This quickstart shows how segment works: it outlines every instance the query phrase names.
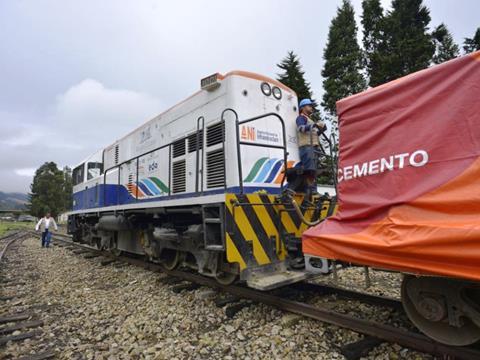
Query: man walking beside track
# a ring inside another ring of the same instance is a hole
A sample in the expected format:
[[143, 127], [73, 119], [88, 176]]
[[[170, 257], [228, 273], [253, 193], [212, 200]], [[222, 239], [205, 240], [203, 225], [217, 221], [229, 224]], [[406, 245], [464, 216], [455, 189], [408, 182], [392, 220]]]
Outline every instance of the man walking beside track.
[[47, 212], [45, 216], [41, 219], [40, 219], [35, 228], [36, 231], [41, 230], [42, 234], [42, 247], [49, 247], [51, 236], [50, 230], [53, 226], [57, 232], [58, 228], [57, 225], [54, 219], [51, 217], [49, 212]]

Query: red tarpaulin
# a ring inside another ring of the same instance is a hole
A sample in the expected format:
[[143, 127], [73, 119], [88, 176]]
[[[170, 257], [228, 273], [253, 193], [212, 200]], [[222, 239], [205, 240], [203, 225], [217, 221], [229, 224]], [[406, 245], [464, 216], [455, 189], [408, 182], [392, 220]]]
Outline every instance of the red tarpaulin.
[[410, 75], [339, 101], [337, 105], [340, 133], [339, 182], [338, 188], [339, 208], [335, 216], [306, 231], [303, 236], [303, 249], [305, 254], [414, 273], [442, 275], [480, 280], [480, 51]]

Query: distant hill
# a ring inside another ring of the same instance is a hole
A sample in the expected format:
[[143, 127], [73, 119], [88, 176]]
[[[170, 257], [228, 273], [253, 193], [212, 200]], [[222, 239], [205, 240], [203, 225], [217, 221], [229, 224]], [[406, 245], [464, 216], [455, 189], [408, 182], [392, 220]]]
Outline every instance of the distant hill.
[[28, 203], [28, 196], [27, 194], [19, 193], [9, 193], [1, 192], [0, 190], [0, 210], [17, 210], [24, 209], [26, 206], [27, 201]]

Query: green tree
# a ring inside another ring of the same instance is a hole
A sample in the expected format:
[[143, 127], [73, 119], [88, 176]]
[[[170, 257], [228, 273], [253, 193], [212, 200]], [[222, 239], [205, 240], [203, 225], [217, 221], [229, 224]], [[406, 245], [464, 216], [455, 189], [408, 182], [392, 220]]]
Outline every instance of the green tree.
[[385, 19], [384, 12], [379, 0], [362, 0], [362, 18], [361, 22], [363, 27], [363, 34], [364, 62], [370, 86], [376, 86], [382, 83], [383, 80], [381, 67], [382, 65], [382, 51], [385, 44], [385, 38], [384, 25]]
[[380, 56], [382, 64], [378, 76], [379, 83], [382, 83], [393, 80], [419, 70], [426, 68], [430, 65], [435, 50], [435, 46], [428, 31], [428, 26], [431, 20], [429, 9], [423, 5], [422, 0], [392, 0], [392, 10], [388, 12], [384, 22], [384, 45], [380, 50]]
[[457, 57], [459, 54], [459, 46], [455, 43], [451, 34], [445, 25], [443, 23], [436, 27], [432, 33], [432, 38], [434, 42], [436, 50], [432, 60], [436, 65], [441, 63]]
[[312, 101], [316, 101], [312, 97], [312, 92], [309, 83], [305, 79], [305, 73], [303, 70], [298, 57], [293, 51], [289, 51], [284, 59], [276, 66], [282, 70], [281, 74], [277, 74], [277, 80], [279, 81], [296, 92], [299, 101], [306, 98], [311, 99]]
[[45, 162], [40, 168], [36, 170], [31, 188], [31, 192], [29, 195], [29, 209], [32, 216], [41, 217], [48, 211], [55, 217], [65, 209], [65, 202], [64, 185], [65, 187], [64, 173], [58, 169], [56, 164], [53, 162]]
[[357, 41], [357, 28], [354, 16], [354, 9], [349, 0], [344, 0], [342, 6], [337, 9], [337, 13], [330, 25], [327, 43], [323, 56], [325, 61], [324, 67], [322, 71], [324, 90], [322, 105], [330, 115], [336, 115], [336, 101], [345, 97], [363, 90], [366, 86], [365, 80], [361, 72], [362, 68], [362, 53]]
[[480, 26], [476, 31], [473, 37], [474, 38], [465, 38], [463, 47], [464, 53], [470, 53], [475, 51], [480, 50]]
[[338, 120], [336, 116], [330, 116], [329, 119], [330, 133], [328, 137], [328, 140], [323, 137], [321, 139], [321, 144], [327, 156], [320, 158], [321, 164], [320, 168], [321, 170], [319, 174], [318, 173], [317, 183], [324, 185], [335, 185], [338, 171], [338, 155], [339, 151], [338, 142]]
[[329, 150], [328, 153], [333, 156], [323, 159], [323, 172], [318, 179], [320, 183], [333, 184], [333, 180], [336, 175], [338, 144], [338, 128], [336, 114], [336, 102], [341, 99], [361, 91], [365, 89], [366, 83], [362, 74], [363, 62], [362, 52], [357, 41], [357, 28], [354, 16], [354, 10], [349, 0], [344, 0], [341, 6], [337, 10], [336, 16], [332, 20], [330, 25], [327, 43], [323, 57], [325, 61], [323, 70], [322, 71], [324, 90], [322, 105], [326, 111], [330, 125], [330, 136], [331, 154]]

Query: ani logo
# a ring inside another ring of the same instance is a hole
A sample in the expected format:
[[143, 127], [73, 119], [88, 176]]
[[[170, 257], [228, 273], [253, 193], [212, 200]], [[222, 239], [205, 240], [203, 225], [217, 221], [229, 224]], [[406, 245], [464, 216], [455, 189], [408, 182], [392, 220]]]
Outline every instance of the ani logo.
[[256, 134], [255, 127], [246, 126], [242, 126], [241, 137], [242, 140], [253, 141], [257, 140], [256, 139]]

